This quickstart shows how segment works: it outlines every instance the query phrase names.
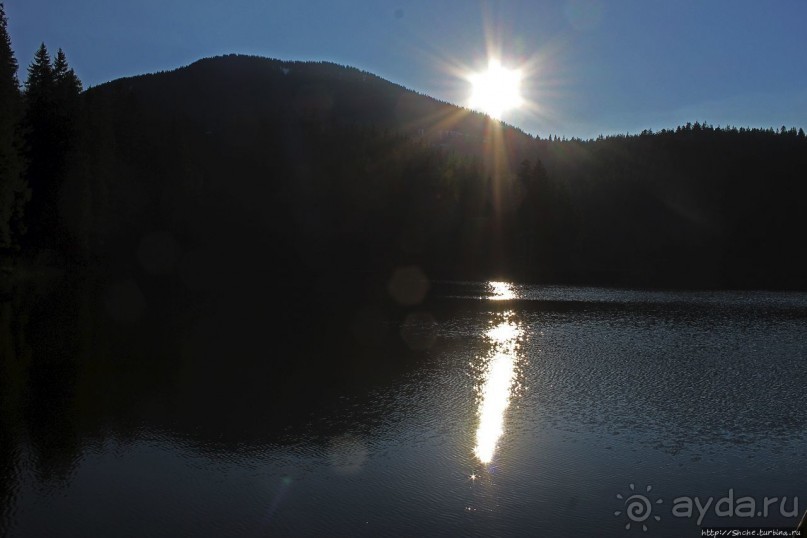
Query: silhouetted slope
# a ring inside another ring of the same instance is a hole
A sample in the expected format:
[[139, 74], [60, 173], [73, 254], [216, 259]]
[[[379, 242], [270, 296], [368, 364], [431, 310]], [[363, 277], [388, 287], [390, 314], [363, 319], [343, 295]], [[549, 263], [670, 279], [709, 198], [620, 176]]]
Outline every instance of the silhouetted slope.
[[[359, 70], [325, 63], [284, 62], [251, 57], [233, 56], [204, 60], [175, 71], [118, 80], [84, 92], [81, 146], [63, 190], [63, 212], [77, 251], [113, 268], [132, 268], [145, 278], [180, 282], [189, 289], [239, 288], [244, 294], [273, 282], [344, 294], [387, 293], [386, 285], [397, 267], [418, 267], [430, 278], [484, 278], [497, 276], [532, 281], [640, 286], [804, 288], [805, 171], [807, 146], [803, 132], [714, 128], [697, 124], [674, 131], [582, 141], [538, 140], [506, 126], [498, 140], [490, 119], [415, 93]], [[496, 159], [493, 147], [504, 148]]]
[[[381, 131], [388, 130], [473, 153], [479, 153], [489, 134], [490, 122], [486, 116], [422, 95], [358, 69], [325, 62], [291, 62], [248, 56], [231, 55], [201, 60], [174, 71], [117, 80], [89, 90], [89, 94], [108, 93], [129, 94], [146, 108], [159, 115], [170, 114], [187, 115], [207, 131], [212, 132], [235, 125], [238, 131], [257, 121], [270, 121], [277, 124], [316, 123], [331, 127], [370, 126]], [[513, 157], [523, 157], [532, 137], [512, 127], [504, 126], [504, 133]]]
[[[119, 80], [84, 92], [86, 115], [84, 149], [67, 188], [69, 221], [78, 246], [99, 262], [118, 269], [129, 267], [148, 273], [152, 264], [168, 275], [146, 278], [177, 278], [189, 289], [237, 288], [245, 294], [259, 288], [308, 286], [342, 295], [363, 294], [368, 286], [385, 294], [386, 279], [400, 266], [417, 266], [430, 275], [450, 275], [462, 270], [480, 277], [494, 270], [500, 261], [490, 255], [495, 227], [484, 202], [488, 182], [479, 159], [489, 126], [483, 117], [411, 92], [366, 73], [330, 64], [287, 63], [255, 58], [229, 57], [202, 61], [174, 72]], [[504, 129], [513, 149], [530, 147], [535, 140], [513, 128]], [[461, 197], [474, 207], [463, 210]]]
[[638, 285], [746, 288], [804, 288], [807, 276], [804, 271], [807, 223], [807, 182], [803, 181], [807, 163], [807, 139], [802, 131], [717, 128], [695, 124], [673, 131], [590, 141], [542, 142], [540, 154], [554, 180], [572, 188], [577, 233], [559, 230], [557, 240], [574, 245], [575, 257], [563, 271], [568, 275], [589, 275], [586, 280]]

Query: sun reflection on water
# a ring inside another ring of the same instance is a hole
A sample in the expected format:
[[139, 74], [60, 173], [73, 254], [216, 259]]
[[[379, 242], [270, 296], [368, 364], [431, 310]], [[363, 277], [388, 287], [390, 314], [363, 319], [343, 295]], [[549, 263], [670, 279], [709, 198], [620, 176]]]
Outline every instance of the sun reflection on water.
[[518, 361], [517, 350], [523, 330], [519, 324], [511, 320], [512, 312], [506, 312], [501, 321], [486, 332], [485, 336], [490, 342], [492, 347], [482, 371], [478, 410], [479, 422], [476, 432], [476, 441], [474, 453], [481, 463], [491, 463], [500, 438], [503, 434], [505, 413], [510, 403], [512, 392], [515, 386]]
[[516, 296], [513, 287], [510, 283], [497, 281], [491, 281], [487, 283], [492, 295], [489, 299], [494, 300], [508, 300], [516, 298]]

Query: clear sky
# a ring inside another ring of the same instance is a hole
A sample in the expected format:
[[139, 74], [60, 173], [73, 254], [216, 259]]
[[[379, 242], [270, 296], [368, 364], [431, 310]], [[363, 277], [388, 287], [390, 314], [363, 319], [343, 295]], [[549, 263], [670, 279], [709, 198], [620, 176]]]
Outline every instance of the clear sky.
[[461, 105], [467, 104], [470, 90], [464, 72], [485, 67], [489, 50], [497, 53], [505, 66], [525, 69], [522, 91], [531, 109], [507, 112], [502, 119], [533, 134], [587, 137], [662, 128], [697, 121], [718, 125], [807, 127], [807, 0], [559, 0], [555, 1], [403, 0], [137, 0], [4, 0], [14, 49], [24, 70], [41, 41], [54, 51], [61, 46], [86, 87], [124, 76], [176, 68], [204, 57], [229, 53], [245, 53], [289, 60], [325, 60], [358, 67], [415, 90]]

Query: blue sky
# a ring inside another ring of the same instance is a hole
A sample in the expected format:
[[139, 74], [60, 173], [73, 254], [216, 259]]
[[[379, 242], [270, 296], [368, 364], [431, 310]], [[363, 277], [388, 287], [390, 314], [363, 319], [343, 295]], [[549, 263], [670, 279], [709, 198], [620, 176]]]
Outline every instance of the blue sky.
[[176, 68], [204, 57], [229, 53], [245, 53], [290, 60], [326, 60], [358, 67], [420, 92], [464, 106], [470, 93], [463, 72], [485, 66], [489, 49], [497, 52], [506, 66], [525, 67], [524, 96], [535, 107], [505, 114], [504, 120], [534, 134], [588, 137], [669, 127], [695, 120], [718, 125], [807, 127], [807, 0], [665, 0], [560, 0], [556, 1], [400, 0], [341, 1], [337, 0], [142, 0], [138, 2], [111, 0], [4, 0], [13, 44], [23, 70], [42, 40], [52, 50], [62, 47], [86, 87], [124, 76]]

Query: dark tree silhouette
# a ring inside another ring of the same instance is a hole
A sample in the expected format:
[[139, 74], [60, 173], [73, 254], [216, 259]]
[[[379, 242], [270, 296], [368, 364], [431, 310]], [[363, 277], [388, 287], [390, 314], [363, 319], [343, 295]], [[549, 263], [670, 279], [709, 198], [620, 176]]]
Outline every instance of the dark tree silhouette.
[[50, 56], [43, 42], [36, 53], [33, 61], [28, 68], [28, 76], [25, 82], [25, 132], [27, 157], [29, 162], [27, 177], [32, 193], [28, 220], [33, 242], [40, 245], [52, 244], [47, 235], [55, 229], [56, 221], [55, 194], [57, 190], [54, 179], [57, 168], [51, 153], [53, 148], [58, 144], [54, 128], [54, 79]]
[[19, 248], [21, 237], [25, 233], [24, 216], [25, 205], [30, 194], [23, 177], [24, 164], [20, 148], [19, 125], [22, 104], [17, 76], [18, 65], [13, 52], [7, 28], [7, 21], [3, 4], [0, 2], [0, 253]]
[[60, 215], [63, 211], [61, 199], [77, 136], [77, 126], [80, 103], [81, 84], [74, 72], [68, 65], [64, 52], [60, 49], [52, 64], [44, 42], [39, 48], [28, 70], [28, 77], [25, 84], [25, 112], [26, 146], [29, 164], [27, 177], [32, 193], [29, 221], [34, 245], [56, 249], [62, 248], [65, 242], [62, 222]]
[[25, 93], [29, 108], [31, 110], [37, 111], [36, 105], [48, 105], [52, 104], [54, 79], [50, 55], [44, 43], [41, 43], [40, 47], [38, 48], [33, 61], [28, 68], [28, 75], [25, 85]]

